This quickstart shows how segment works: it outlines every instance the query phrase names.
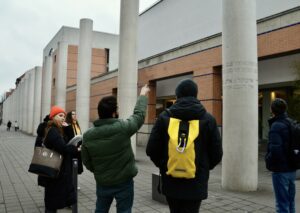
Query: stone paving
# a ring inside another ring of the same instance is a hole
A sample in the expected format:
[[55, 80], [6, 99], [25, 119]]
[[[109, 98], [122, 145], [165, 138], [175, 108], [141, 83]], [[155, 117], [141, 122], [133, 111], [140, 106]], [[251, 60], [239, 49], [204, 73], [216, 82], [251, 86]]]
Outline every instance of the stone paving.
[[[33, 213], [44, 212], [43, 195], [44, 188], [37, 186], [37, 176], [27, 172], [32, 155], [34, 142], [35, 138], [19, 132], [7, 132], [4, 126], [0, 126], [0, 213], [22, 213], [20, 212]], [[270, 173], [264, 167], [264, 163], [260, 155], [259, 168], [259, 188], [257, 192], [241, 193], [226, 191], [221, 189], [221, 166], [219, 166], [211, 172], [209, 187], [209, 195], [208, 199], [203, 201], [201, 207], [200, 212], [207, 213], [229, 212], [236, 213], [246, 213], [255, 212], [260, 213], [275, 212], [274, 207], [274, 201], [272, 189]], [[135, 179], [135, 196], [133, 210], [134, 213], [145, 212], [149, 213], [154, 212], [158, 212], [165, 213], [169, 212], [167, 205], [152, 200], [151, 195], [151, 174], [158, 171], [145, 155], [144, 147], [137, 147], [137, 164], [139, 168], [139, 173]], [[94, 212], [96, 196], [95, 193], [95, 182], [92, 174], [86, 170], [79, 177], [79, 185], [81, 188], [78, 194], [78, 213], [87, 213]], [[299, 185], [300, 181], [297, 181], [297, 196], [296, 200], [298, 212], [300, 212], [300, 192]], [[69, 208], [57, 211], [63, 213], [72, 212]], [[110, 213], [115, 213], [115, 203], [113, 203]]]

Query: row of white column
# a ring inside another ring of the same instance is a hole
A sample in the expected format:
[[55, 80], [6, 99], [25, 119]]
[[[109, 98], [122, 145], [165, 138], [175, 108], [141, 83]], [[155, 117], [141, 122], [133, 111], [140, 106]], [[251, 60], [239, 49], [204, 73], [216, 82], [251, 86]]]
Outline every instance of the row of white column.
[[[118, 89], [118, 98], [120, 109], [120, 118], [126, 118], [131, 115], [137, 98], [137, 30], [138, 20], [139, 0], [128, 1], [130, 2], [121, 1], [120, 36], [120, 40]], [[22, 93], [18, 99], [18, 105], [22, 106], [18, 110], [25, 113], [18, 113], [18, 117], [10, 118], [13, 120], [19, 120], [21, 129], [32, 134], [37, 126], [30, 121], [34, 118], [40, 122], [43, 117], [49, 114], [51, 106], [52, 76], [52, 67], [53, 61], [51, 53], [44, 58], [42, 82], [38, 82], [34, 83], [33, 71], [28, 71], [16, 91], [5, 102], [5, 109], [4, 116], [8, 116], [7, 110], [11, 110], [10, 105], [16, 101], [10, 101], [22, 91]], [[78, 53], [77, 82], [76, 93], [76, 108], [77, 116], [83, 132], [89, 127], [90, 83], [92, 57], [93, 21], [89, 19], [80, 19], [80, 31]], [[66, 105], [67, 68], [68, 47], [68, 43], [64, 41], [59, 41], [57, 47], [57, 64], [55, 88], [55, 104], [65, 109]], [[136, 140], [133, 136], [133, 149], [135, 153]], [[33, 95], [34, 91], [38, 92], [39, 98]]]
[[[10, 120], [14, 126], [16, 120], [21, 130], [30, 134], [36, 135], [36, 130], [39, 124], [46, 115], [50, 113], [51, 107], [51, 103], [53, 59], [51, 54], [50, 54], [44, 58], [43, 71], [43, 76], [41, 67], [35, 67], [34, 69], [27, 71], [21, 81], [13, 92], [3, 103], [3, 121], [5, 124]], [[76, 100], [76, 109], [82, 130], [85, 131], [89, 125], [89, 114], [90, 80], [92, 49], [92, 30], [93, 22], [89, 19], [82, 19], [80, 22], [80, 38], [78, 52], [77, 93]], [[60, 41], [58, 43], [57, 60], [56, 83], [55, 104], [65, 109], [66, 105], [67, 69], [68, 45], [66, 41]]]
[[15, 90], [12, 93], [6, 100], [3, 107], [3, 118], [4, 124], [11, 120], [13, 127], [16, 121], [17, 121], [19, 128], [23, 131], [30, 134], [36, 134], [36, 130], [40, 122], [40, 115], [41, 89], [42, 71], [42, 67], [35, 67], [35, 68], [26, 72], [25, 75], [19, 83]]
[[[78, 51], [77, 83], [76, 92], [76, 106], [77, 118], [81, 126], [82, 131], [85, 131], [89, 126], [90, 87], [91, 65], [92, 57], [93, 21], [89, 19], [80, 19], [80, 37]], [[55, 104], [65, 109], [66, 107], [66, 98], [67, 90], [66, 92], [67, 82], [67, 69], [68, 47], [68, 43], [64, 41], [60, 41], [57, 46], [58, 50], [57, 57], [57, 69], [55, 79], [56, 79], [55, 86]], [[51, 106], [52, 74], [52, 69], [53, 59], [51, 53], [45, 57], [44, 64], [43, 87], [42, 89], [43, 93], [41, 108], [42, 108], [41, 113], [43, 117], [50, 113]]]
[[[222, 164], [222, 188], [243, 191], [253, 191], [257, 189], [258, 175], [258, 110], [257, 53], [255, 1], [251, 0], [238, 1], [234, 0], [223, 0], [223, 87], [223, 138], [224, 156]], [[119, 75], [118, 80], [118, 96], [120, 108], [120, 117], [125, 118], [132, 113], [137, 94], [137, 72], [136, 37], [139, 0], [126, 1], [122, 0], [121, 5], [120, 31]], [[33, 86], [38, 74], [32, 75], [32, 70], [26, 74], [16, 92], [4, 102], [4, 120], [19, 120], [21, 128], [31, 134], [35, 128], [35, 121], [40, 116], [34, 116], [38, 107], [38, 97], [35, 97], [35, 91], [39, 90], [39, 85]], [[79, 121], [84, 131], [87, 127], [89, 119], [90, 75], [91, 56], [92, 26], [91, 20], [81, 20], [80, 25], [80, 34], [77, 81], [76, 109]], [[66, 98], [67, 49], [68, 45], [64, 42], [60, 42], [58, 46], [58, 65], [57, 69], [55, 103], [65, 108]], [[48, 114], [50, 110], [51, 94], [51, 88], [52, 60], [51, 56], [46, 56], [43, 83], [42, 116]], [[16, 97], [21, 103], [16, 105]], [[135, 142], [133, 148], [135, 149]]]

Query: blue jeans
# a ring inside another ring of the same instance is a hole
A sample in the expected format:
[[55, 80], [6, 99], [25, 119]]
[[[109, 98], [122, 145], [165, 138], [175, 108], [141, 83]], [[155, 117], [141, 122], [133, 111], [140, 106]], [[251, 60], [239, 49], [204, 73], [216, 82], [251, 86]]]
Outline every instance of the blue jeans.
[[295, 193], [296, 195], [295, 186], [296, 172], [273, 172], [272, 174], [272, 178], [273, 186], [275, 194], [276, 202], [276, 212], [279, 213], [295, 213]]
[[132, 178], [131, 180], [124, 183], [113, 186], [101, 186], [97, 185], [96, 192], [97, 197], [95, 213], [108, 213], [112, 202], [114, 198], [116, 199], [116, 203], [117, 213], [131, 213], [132, 205], [133, 207], [134, 189], [134, 184]]

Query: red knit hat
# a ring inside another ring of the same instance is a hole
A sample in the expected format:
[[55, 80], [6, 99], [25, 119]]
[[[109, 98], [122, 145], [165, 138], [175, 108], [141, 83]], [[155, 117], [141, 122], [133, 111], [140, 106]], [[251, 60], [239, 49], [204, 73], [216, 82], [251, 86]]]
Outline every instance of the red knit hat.
[[63, 108], [62, 108], [58, 106], [53, 106], [51, 109], [49, 117], [51, 119], [53, 119], [54, 116], [60, 113], [62, 113], [66, 114], [66, 113]]

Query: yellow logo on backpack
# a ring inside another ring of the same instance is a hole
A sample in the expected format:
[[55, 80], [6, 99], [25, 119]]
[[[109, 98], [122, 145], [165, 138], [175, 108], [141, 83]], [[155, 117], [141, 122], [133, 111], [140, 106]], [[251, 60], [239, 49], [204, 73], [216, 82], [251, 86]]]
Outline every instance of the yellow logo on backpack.
[[169, 123], [168, 129], [169, 139], [168, 157], [169, 157], [167, 165], [167, 170], [166, 174], [176, 178], [186, 178], [188, 179], [195, 178], [196, 169], [195, 160], [195, 149], [194, 140], [198, 137], [200, 130], [199, 124], [199, 120], [191, 120], [186, 122], [186, 131], [182, 131], [182, 120], [171, 117]]

